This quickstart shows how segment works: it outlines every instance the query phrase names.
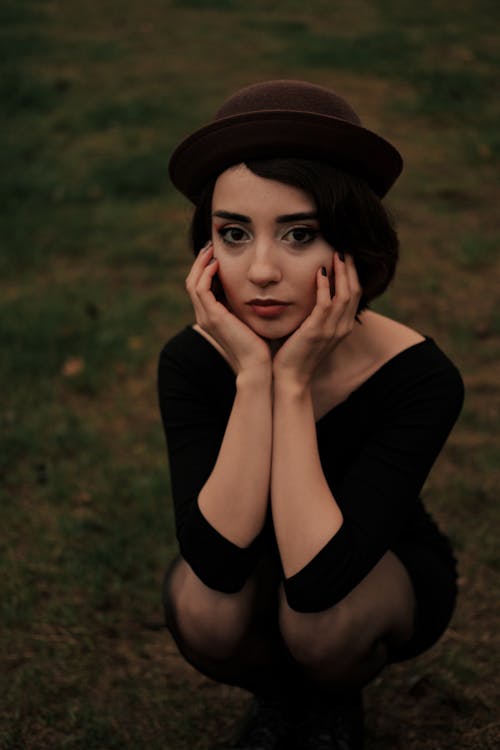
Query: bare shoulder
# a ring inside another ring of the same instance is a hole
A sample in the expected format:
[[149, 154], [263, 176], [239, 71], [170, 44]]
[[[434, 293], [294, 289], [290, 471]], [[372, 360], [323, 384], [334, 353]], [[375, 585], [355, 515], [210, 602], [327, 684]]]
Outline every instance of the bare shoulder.
[[386, 363], [406, 349], [425, 340], [425, 336], [405, 325], [372, 311], [366, 310], [361, 314], [361, 324], [355, 326], [351, 334], [342, 341], [313, 382], [313, 399], [316, 421], [334, 407], [346, 399], [352, 392], [358, 388]]
[[405, 325], [397, 321], [372, 311], [365, 311], [362, 316], [362, 327], [365, 333], [369, 338], [377, 354], [377, 358], [383, 361], [391, 358], [408, 348], [425, 340], [425, 336], [420, 332]]

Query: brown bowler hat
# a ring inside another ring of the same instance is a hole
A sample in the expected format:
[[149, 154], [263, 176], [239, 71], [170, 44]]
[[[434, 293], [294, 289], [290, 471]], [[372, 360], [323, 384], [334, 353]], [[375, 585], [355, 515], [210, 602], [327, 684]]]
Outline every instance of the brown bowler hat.
[[233, 165], [252, 159], [291, 157], [324, 161], [363, 178], [377, 195], [384, 196], [400, 174], [403, 162], [400, 154], [391, 144], [376, 134], [362, 127], [359, 117], [345, 100], [327, 88], [302, 81], [277, 80], [254, 84], [238, 91], [228, 99], [217, 112], [213, 121], [199, 129], [183, 140], [173, 152], [169, 165], [169, 173], [173, 184], [195, 204], [202, 189], [208, 181]]

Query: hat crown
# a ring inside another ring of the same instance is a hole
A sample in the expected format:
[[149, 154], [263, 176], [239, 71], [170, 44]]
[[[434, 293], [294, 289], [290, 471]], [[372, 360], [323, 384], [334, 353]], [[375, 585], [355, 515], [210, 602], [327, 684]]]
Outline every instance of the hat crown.
[[276, 80], [259, 83], [248, 86], [238, 91], [226, 100], [216, 113], [215, 120], [261, 111], [297, 111], [337, 118], [359, 126], [361, 121], [357, 114], [344, 99], [328, 89], [319, 85], [301, 81], [283, 80]]
[[294, 80], [274, 80], [254, 84], [237, 91], [222, 104], [213, 120], [189, 135], [177, 147], [170, 158], [169, 171], [173, 184], [196, 204], [204, 187], [225, 170], [236, 164], [254, 159], [292, 158], [313, 160], [328, 163], [345, 172], [362, 178], [378, 196], [383, 197], [400, 174], [403, 164], [401, 155], [391, 144], [375, 133], [363, 127], [360, 119], [352, 107], [339, 95], [320, 85]]

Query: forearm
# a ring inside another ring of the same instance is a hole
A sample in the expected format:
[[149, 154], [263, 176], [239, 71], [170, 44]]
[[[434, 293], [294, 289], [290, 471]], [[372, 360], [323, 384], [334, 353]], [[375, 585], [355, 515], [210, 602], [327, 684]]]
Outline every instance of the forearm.
[[312, 400], [310, 388], [286, 385], [275, 381], [273, 415], [273, 435], [271, 481], [271, 489], [273, 520], [282, 562], [286, 577], [292, 576], [306, 565], [324, 546], [340, 528], [343, 520], [342, 514], [331, 493], [322, 470], [318, 449]]
[[265, 521], [269, 492], [272, 440], [272, 402], [270, 374], [248, 374], [240, 374], [237, 379], [237, 390], [233, 406], [216, 463], [210, 476], [200, 492], [198, 500], [200, 510], [210, 524], [223, 536], [240, 547], [247, 547], [261, 531]]

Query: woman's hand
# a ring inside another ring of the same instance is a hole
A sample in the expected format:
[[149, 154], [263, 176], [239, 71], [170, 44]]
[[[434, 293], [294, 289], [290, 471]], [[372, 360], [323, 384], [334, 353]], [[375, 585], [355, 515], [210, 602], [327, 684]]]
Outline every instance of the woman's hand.
[[273, 373], [275, 381], [309, 387], [315, 371], [320, 363], [352, 329], [362, 291], [352, 256], [346, 255], [344, 263], [336, 251], [333, 264], [335, 293], [331, 298], [329, 278], [318, 269], [316, 280], [317, 284], [316, 304], [310, 314], [279, 350], [273, 360]]
[[270, 377], [272, 373], [272, 361], [269, 345], [228, 310], [226, 306], [217, 300], [211, 289], [212, 283], [218, 269], [218, 261], [213, 255], [213, 246], [210, 241], [199, 253], [186, 280], [186, 288], [194, 307], [197, 324], [208, 334], [227, 360], [237, 376], [247, 372]]

